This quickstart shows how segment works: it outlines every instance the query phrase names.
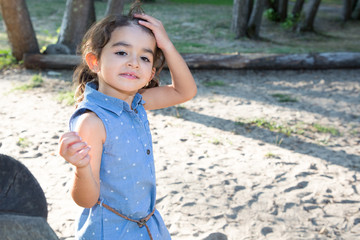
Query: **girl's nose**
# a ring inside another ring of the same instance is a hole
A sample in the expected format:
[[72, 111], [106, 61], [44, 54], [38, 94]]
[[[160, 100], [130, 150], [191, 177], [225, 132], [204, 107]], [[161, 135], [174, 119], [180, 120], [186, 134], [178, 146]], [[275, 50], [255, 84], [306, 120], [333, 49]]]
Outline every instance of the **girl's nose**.
[[138, 68], [139, 67], [139, 63], [136, 58], [130, 58], [127, 63], [127, 66], [135, 68]]

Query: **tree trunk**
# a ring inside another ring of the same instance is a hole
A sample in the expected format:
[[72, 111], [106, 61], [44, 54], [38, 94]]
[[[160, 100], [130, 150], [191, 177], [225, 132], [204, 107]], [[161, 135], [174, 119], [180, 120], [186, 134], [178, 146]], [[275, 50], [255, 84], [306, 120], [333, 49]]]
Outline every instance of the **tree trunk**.
[[353, 0], [343, 0], [343, 4], [342, 17], [344, 21], [347, 21], [351, 19], [351, 16], [353, 4]]
[[247, 26], [248, 20], [249, 0], [234, 0], [233, 9], [232, 23], [231, 28], [234, 33], [235, 33], [236, 37], [236, 39], [247, 36], [246, 35]]
[[123, 14], [123, 10], [125, 2], [125, 0], [108, 0], [108, 2], [105, 14], [106, 15]]
[[278, 12], [279, 20], [280, 21], [282, 22], [286, 20], [287, 16], [288, 4], [288, 0], [279, 0], [277, 12]]
[[321, 2], [321, 0], [312, 0], [307, 4], [307, 8], [305, 10], [305, 15], [304, 19], [300, 22], [299, 29], [299, 31], [313, 31], [314, 29], [314, 23], [317, 11]]
[[275, 9], [274, 1], [272, 0], [266, 0], [265, 4], [265, 8], [268, 9], [270, 8]]
[[247, 0], [247, 4], [246, 2], [248, 8], [247, 13], [247, 24], [250, 20], [251, 16], [253, 10], [254, 0]]
[[39, 53], [39, 48], [38, 44], [34, 30], [27, 7], [25, 0], [0, 0], [0, 6], [1, 14], [3, 17], [12, 53], [16, 60], [22, 60], [24, 53]]
[[58, 43], [63, 44], [69, 47], [71, 53], [76, 53], [76, 48], [81, 42], [84, 35], [88, 29], [91, 25], [91, 24], [95, 22], [95, 13], [94, 0], [67, 0], [65, 13], [64, 14], [61, 27], [60, 34], [58, 39]]
[[357, 0], [356, 4], [352, 13], [352, 19], [356, 20], [360, 20], [360, 0]]
[[273, 3], [272, 4], [273, 9], [277, 12], [275, 13], [278, 13], [279, 5], [279, 1], [281, 0], [272, 0]]
[[302, 11], [305, 0], [296, 0], [295, 4], [292, 10], [292, 17], [295, 19], [299, 17], [300, 17], [301, 11]]
[[263, 10], [264, 12], [265, 2], [267, 0], [256, 0], [255, 4], [252, 11], [251, 17], [249, 21], [247, 32], [247, 36], [250, 38], [259, 38], [259, 34], [262, 20]]

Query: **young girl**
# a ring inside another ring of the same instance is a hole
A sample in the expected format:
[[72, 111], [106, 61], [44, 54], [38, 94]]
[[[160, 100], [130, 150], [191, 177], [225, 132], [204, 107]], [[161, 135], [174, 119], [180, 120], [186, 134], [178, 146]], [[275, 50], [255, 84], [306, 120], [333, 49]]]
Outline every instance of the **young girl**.
[[[59, 154], [76, 167], [72, 192], [72, 197], [76, 203], [84, 208], [78, 222], [76, 239], [171, 239], [159, 212], [155, 209], [156, 193], [155, 173], [151, 135], [145, 110], [159, 109], [175, 105], [191, 99], [196, 95], [196, 84], [184, 60], [174, 47], [160, 21], [142, 13], [128, 17], [122, 16], [110, 16], [97, 23], [85, 34], [81, 50], [84, 62], [75, 72], [74, 77], [78, 84], [77, 92], [78, 100], [77, 108], [70, 120], [70, 127], [72, 131], [61, 136]], [[158, 76], [165, 59], [172, 76], [172, 84], [167, 86], [158, 86]]]

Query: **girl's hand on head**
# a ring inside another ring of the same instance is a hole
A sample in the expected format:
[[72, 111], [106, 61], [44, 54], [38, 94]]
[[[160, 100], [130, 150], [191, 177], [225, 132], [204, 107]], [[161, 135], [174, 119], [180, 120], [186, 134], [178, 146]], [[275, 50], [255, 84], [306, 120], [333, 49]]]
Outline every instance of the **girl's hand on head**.
[[68, 132], [64, 134], [60, 137], [59, 144], [59, 153], [66, 161], [79, 168], [81, 168], [87, 166], [90, 162], [90, 155], [89, 157], [90, 146], [87, 145], [86, 142], [83, 142], [76, 132]]
[[172, 44], [161, 21], [155, 18], [145, 14], [137, 14], [133, 15], [137, 18], [142, 19], [143, 20], [139, 20], [139, 24], [144, 26], [150, 29], [153, 33], [155, 37], [157, 44], [157, 45], [160, 49], [164, 50], [170, 46], [172, 45]]

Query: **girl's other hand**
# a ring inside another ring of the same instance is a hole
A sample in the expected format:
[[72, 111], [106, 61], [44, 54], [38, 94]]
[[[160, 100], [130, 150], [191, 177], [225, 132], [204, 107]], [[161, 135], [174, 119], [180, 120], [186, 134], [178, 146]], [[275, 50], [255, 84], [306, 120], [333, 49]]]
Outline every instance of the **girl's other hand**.
[[90, 155], [89, 157], [90, 146], [87, 145], [87, 143], [82, 141], [79, 135], [75, 132], [68, 132], [64, 134], [60, 137], [59, 144], [59, 153], [66, 161], [79, 168], [81, 168], [87, 166], [90, 162]]
[[139, 24], [144, 26], [150, 29], [153, 33], [155, 37], [157, 44], [158, 47], [163, 50], [172, 45], [172, 44], [161, 21], [155, 18], [145, 14], [137, 14], [133, 15], [137, 18], [142, 19], [143, 20], [139, 20]]

